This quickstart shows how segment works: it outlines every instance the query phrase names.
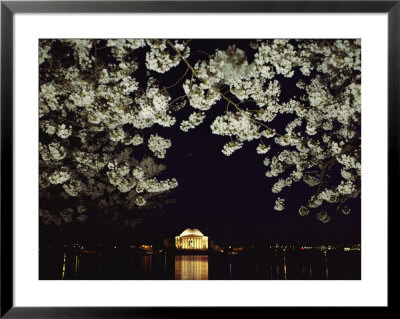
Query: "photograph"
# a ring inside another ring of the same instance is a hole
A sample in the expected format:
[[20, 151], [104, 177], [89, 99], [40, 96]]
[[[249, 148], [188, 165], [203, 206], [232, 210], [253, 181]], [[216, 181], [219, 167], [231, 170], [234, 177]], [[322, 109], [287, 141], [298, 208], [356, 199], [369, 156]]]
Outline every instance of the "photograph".
[[39, 85], [38, 89], [39, 155], [39, 205], [37, 213], [39, 233], [39, 280], [361, 280], [361, 54], [362, 40], [358, 38], [267, 38], [263, 39], [223, 38], [168, 39], [164, 38], [39, 38], [38, 43]]

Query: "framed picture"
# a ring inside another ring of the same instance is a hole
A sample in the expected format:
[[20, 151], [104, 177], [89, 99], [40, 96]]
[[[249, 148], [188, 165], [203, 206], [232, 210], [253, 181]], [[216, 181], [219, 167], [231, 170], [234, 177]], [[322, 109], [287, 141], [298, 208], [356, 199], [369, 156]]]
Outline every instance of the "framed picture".
[[205, 316], [211, 311], [222, 314], [244, 307], [245, 314], [289, 308], [320, 307], [389, 307], [388, 238], [389, 212], [394, 210], [398, 181], [399, 24], [400, 4], [394, 1], [75, 1], [1, 1], [1, 316], [19, 317], [170, 317]]

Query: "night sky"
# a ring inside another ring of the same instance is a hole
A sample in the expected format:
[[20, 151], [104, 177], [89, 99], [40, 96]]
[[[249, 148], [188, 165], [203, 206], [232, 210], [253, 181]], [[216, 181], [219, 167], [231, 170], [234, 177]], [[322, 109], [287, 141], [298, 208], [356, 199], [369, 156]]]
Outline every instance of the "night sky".
[[[169, 197], [175, 199], [175, 203], [167, 205], [163, 213], [157, 214], [133, 228], [118, 229], [112, 226], [89, 221], [83, 224], [75, 222], [67, 225], [47, 227], [41, 226], [40, 232], [41, 240], [47, 241], [54, 240], [125, 240], [154, 242], [179, 235], [185, 228], [197, 228], [212, 241], [222, 244], [283, 243], [301, 244], [306, 243], [359, 243], [361, 239], [361, 203], [360, 198], [348, 202], [353, 212], [347, 216], [339, 213], [333, 221], [325, 224], [318, 221], [314, 215], [303, 217], [298, 214], [298, 206], [306, 204], [312, 192], [316, 192], [301, 181], [284, 190], [278, 195], [286, 199], [285, 211], [278, 212], [273, 209], [277, 194], [271, 193], [271, 187], [278, 179], [265, 177], [266, 167], [262, 164], [266, 155], [257, 154], [256, 149], [259, 141], [245, 142], [244, 147], [228, 157], [221, 152], [223, 146], [230, 138], [212, 135], [210, 125], [216, 116], [224, 113], [226, 102], [220, 101], [207, 112], [205, 121], [197, 128], [184, 132], [179, 129], [179, 124], [194, 110], [188, 105], [176, 113], [177, 122], [173, 128], [151, 128], [146, 130], [146, 134], [155, 132], [172, 140], [172, 147], [167, 150], [166, 159], [161, 162], [167, 166], [160, 179], [176, 177], [180, 186], [170, 192]], [[212, 54], [216, 48], [226, 49], [232, 43], [249, 53], [248, 41], [228, 40], [193, 40], [190, 44], [192, 53], [199, 49]], [[281, 101], [297, 94], [295, 84], [299, 78], [295, 76], [290, 80], [277, 77], [282, 86]], [[159, 78], [161, 84], [170, 85], [186, 71], [182, 62], [178, 67]], [[178, 96], [183, 94], [180, 83], [171, 95]], [[273, 127], [282, 127], [287, 121], [274, 120]], [[138, 78], [143, 70], [140, 69], [134, 73]], [[196, 58], [203, 58], [200, 52]], [[267, 155], [273, 154], [274, 147]]]

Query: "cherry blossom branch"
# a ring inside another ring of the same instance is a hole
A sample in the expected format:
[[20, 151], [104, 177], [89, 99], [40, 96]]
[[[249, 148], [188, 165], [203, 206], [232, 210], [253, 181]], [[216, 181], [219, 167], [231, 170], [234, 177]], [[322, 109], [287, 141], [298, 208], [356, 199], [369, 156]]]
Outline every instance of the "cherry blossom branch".
[[[228, 97], [213, 86], [211, 86], [210, 89], [219, 95], [228, 102], [234, 106], [237, 110], [238, 111], [243, 114], [255, 123], [266, 128], [274, 131], [276, 135], [283, 137], [281, 135], [271, 128], [263, 123], [256, 120], [247, 114], [244, 110], [240, 108], [238, 104], [234, 102], [231, 98]], [[192, 72], [192, 76], [193, 75], [202, 82], [207, 85], [207, 83], [199, 77], [196, 71], [193, 67], [188, 61], [181, 53], [180, 51], [176, 49], [172, 42], [170, 40], [166, 40], [167, 42], [171, 47], [184, 62]]]
[[164, 87], [166, 89], [168, 89], [176, 86], [186, 75], [190, 69], [188, 67], [185, 72], [173, 85]]

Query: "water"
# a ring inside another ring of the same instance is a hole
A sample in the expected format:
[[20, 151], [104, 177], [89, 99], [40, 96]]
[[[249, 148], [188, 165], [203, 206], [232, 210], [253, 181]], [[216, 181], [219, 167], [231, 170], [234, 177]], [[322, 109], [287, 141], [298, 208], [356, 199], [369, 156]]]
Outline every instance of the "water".
[[112, 254], [54, 253], [41, 253], [39, 260], [39, 279], [44, 280], [48, 279], [69, 280], [286, 280], [357, 280], [361, 279], [361, 261], [360, 252], [340, 252], [328, 253], [326, 256], [320, 253], [277, 253], [266, 255], [251, 255], [247, 254], [229, 255], [225, 254], [217, 255], [177, 255], [157, 254], [151, 255], [129, 254]]

